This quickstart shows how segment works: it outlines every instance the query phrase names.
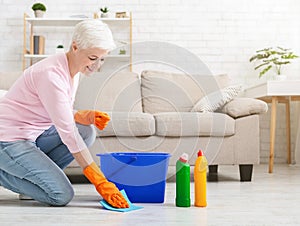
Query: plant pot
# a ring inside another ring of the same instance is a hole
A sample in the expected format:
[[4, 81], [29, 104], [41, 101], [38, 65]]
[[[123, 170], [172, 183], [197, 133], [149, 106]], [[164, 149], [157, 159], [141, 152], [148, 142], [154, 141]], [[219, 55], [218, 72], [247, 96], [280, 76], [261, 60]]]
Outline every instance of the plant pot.
[[35, 17], [38, 18], [42, 18], [43, 17], [45, 12], [40, 10], [35, 10], [34, 13]]
[[64, 53], [65, 52], [64, 48], [56, 48], [56, 53]]
[[275, 80], [282, 81], [287, 79], [287, 76], [285, 75], [276, 75]]
[[107, 13], [101, 13], [101, 18], [108, 18], [109, 16], [109, 14]]

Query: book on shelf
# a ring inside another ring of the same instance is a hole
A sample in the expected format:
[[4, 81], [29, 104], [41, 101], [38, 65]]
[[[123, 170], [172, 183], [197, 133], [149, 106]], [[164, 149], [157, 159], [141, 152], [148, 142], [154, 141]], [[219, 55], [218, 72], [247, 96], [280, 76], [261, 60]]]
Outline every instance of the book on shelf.
[[45, 37], [43, 36], [38, 35], [34, 35], [31, 37], [30, 52], [32, 54], [44, 54], [45, 52]]

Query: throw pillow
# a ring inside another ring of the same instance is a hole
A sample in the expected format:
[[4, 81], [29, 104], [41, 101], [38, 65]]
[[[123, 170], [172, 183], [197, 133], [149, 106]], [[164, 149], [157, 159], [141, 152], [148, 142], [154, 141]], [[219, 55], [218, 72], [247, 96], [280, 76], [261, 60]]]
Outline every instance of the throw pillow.
[[235, 118], [240, 117], [241, 117], [253, 114], [259, 114], [267, 112], [268, 108], [268, 104], [263, 101], [251, 98], [235, 98], [224, 106], [221, 110], [221, 112], [225, 113]]
[[198, 101], [194, 106], [191, 111], [194, 112], [213, 112], [220, 108], [237, 96], [242, 89], [242, 87], [239, 83], [238, 85], [234, 85], [226, 87], [222, 89], [211, 93], [205, 96]]

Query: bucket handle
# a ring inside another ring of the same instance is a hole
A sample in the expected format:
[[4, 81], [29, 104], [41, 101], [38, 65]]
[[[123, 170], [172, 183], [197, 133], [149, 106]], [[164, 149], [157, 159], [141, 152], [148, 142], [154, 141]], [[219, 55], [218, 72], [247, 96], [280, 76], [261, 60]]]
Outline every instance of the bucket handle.
[[122, 166], [108, 176], [106, 177], [112, 177], [126, 167], [130, 164], [136, 161], [137, 160], [137, 156], [132, 156], [130, 160], [126, 163], [122, 164], [124, 165]]

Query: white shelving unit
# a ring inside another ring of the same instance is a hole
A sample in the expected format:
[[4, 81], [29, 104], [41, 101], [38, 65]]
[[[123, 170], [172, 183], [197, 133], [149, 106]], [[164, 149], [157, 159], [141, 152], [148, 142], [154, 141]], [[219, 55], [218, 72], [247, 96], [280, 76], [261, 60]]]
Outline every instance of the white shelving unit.
[[[73, 17], [65, 18], [30, 18], [25, 12], [24, 17], [24, 35], [23, 40], [24, 38], [23, 45], [23, 70], [34, 63], [34, 61], [42, 59], [47, 57], [52, 54], [33, 54], [33, 45], [31, 41], [34, 35], [34, 27], [44, 27], [47, 29], [51, 29], [57, 27], [74, 27], [78, 23], [82, 21], [91, 18], [77, 18]], [[128, 54], [119, 54], [114, 51], [105, 58], [112, 59], [124, 61], [128, 61], [130, 66], [131, 71], [132, 53], [132, 14], [130, 13], [128, 18], [95, 18], [101, 20], [108, 24], [111, 28], [115, 24], [126, 27], [128, 32], [128, 38], [127, 42], [129, 47]], [[116, 33], [119, 31], [111, 31]]]
[[[24, 58], [27, 59], [42, 59], [52, 55], [48, 54], [24, 54]], [[128, 58], [129, 60], [130, 56], [131, 55], [127, 55], [128, 54], [124, 55], [108, 55], [104, 58], [115, 58], [126, 59]]]

